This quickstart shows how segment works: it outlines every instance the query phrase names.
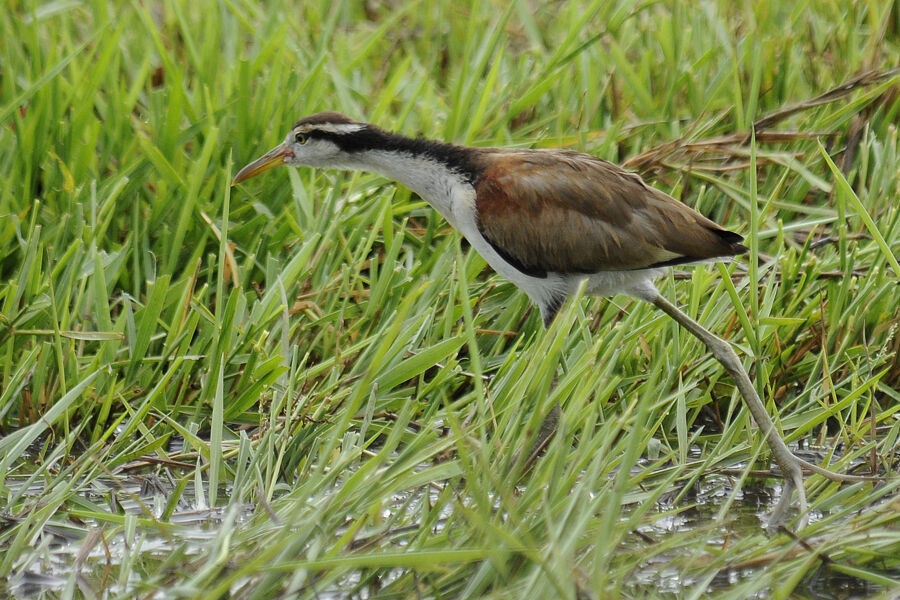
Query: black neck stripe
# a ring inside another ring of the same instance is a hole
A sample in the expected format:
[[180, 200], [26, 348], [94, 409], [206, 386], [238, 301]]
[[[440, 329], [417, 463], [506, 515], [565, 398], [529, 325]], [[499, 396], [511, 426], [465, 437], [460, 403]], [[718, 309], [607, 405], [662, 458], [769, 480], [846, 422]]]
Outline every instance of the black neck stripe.
[[421, 138], [411, 138], [398, 134], [386, 132], [374, 126], [368, 125], [357, 131], [341, 133], [311, 128], [307, 133], [310, 137], [330, 140], [344, 152], [353, 153], [374, 150], [382, 150], [390, 152], [400, 152], [437, 161], [460, 173], [471, 183], [475, 182], [483, 169], [476, 164], [471, 149]]

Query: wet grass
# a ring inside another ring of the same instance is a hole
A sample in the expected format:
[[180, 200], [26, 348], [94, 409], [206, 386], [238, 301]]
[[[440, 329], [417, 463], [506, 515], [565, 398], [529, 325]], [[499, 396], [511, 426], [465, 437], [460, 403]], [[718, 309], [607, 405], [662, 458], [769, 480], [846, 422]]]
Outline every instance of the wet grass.
[[[900, 386], [898, 83], [900, 8], [896, 2], [816, 3], [453, 2], [157, 3], [13, 2], [0, 15], [0, 586], [1, 593], [42, 597], [432, 598], [805, 597], [889, 596], [900, 584], [898, 445]], [[839, 471], [878, 475], [879, 481], [842, 486], [809, 476], [812, 523], [767, 534], [761, 525], [780, 488], [766, 448], [721, 368], [696, 341], [651, 307], [624, 298], [571, 301], [547, 333], [524, 296], [498, 277], [417, 197], [372, 175], [283, 169], [231, 190], [234, 169], [275, 144], [299, 115], [332, 108], [395, 130], [479, 145], [567, 146], [629, 164], [658, 186], [747, 237], [752, 253], [734, 264], [678, 270], [659, 286], [703, 324], [736, 344], [786, 439], [810, 457]], [[538, 458], [528, 456], [545, 416], [559, 404], [558, 429]]]

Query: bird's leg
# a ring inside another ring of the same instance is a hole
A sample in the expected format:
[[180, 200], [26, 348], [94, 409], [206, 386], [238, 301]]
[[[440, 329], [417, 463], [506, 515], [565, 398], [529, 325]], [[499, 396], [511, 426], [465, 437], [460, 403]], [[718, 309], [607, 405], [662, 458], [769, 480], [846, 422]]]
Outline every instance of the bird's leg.
[[819, 474], [832, 481], [845, 482], [870, 481], [879, 479], [874, 477], [839, 474], [796, 457], [789, 449], [779, 434], [741, 363], [730, 344], [715, 335], [695, 321], [654, 290], [649, 294], [644, 293], [639, 296], [653, 304], [672, 318], [705, 344], [732, 377], [754, 419], [764, 434], [775, 459], [784, 474], [785, 480], [784, 492], [770, 520], [770, 527], [780, 524], [790, 503], [792, 489], [797, 489], [801, 513], [800, 527], [805, 526], [807, 505], [803, 483], [803, 470]]
[[787, 446], [775, 427], [743, 366], [729, 343], [712, 333], [657, 293], [651, 301], [655, 306], [667, 314], [706, 345], [715, 357], [730, 374], [743, 398], [754, 419], [762, 431], [778, 465], [784, 474], [785, 482], [782, 496], [771, 517], [769, 526], [774, 527], [784, 520], [786, 509], [790, 506], [792, 489], [797, 490], [801, 517], [800, 528], [806, 525], [807, 504], [803, 482], [803, 469], [805, 462], [796, 457]]
[[527, 454], [521, 455], [521, 449], [516, 452], [511, 461], [511, 473], [519, 473], [523, 475], [529, 471], [534, 463], [541, 454], [549, 445], [553, 438], [557, 433], [561, 416], [561, 405], [557, 401], [543, 420], [537, 433], [536, 437], [530, 447]]
[[[769, 423], [776, 439], [784, 445], [746, 373], [742, 365], [729, 344], [713, 334], [669, 302], [654, 289], [651, 297], [647, 300], [665, 312], [702, 341], [713, 353], [733, 377], [753, 416], [762, 429], [766, 430], [766, 423]], [[785, 446], [784, 448], [800, 466], [803, 471], [819, 474], [832, 481], [843, 482], [877, 481], [880, 477], [839, 474], [795, 456]], [[778, 458], [777, 452], [769, 437], [769, 443]], [[714, 345], [724, 347], [718, 353]], [[733, 364], [731, 368], [726, 360]]]

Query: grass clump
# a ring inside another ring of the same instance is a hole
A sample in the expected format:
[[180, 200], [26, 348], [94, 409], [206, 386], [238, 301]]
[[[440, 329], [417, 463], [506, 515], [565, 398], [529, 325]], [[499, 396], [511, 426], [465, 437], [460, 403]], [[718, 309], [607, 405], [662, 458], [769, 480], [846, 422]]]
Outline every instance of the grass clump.
[[[824, 4], [571, 2], [545, 7], [524, 3], [190, 3], [14, 2], [0, 16], [0, 492], [0, 591], [46, 597], [131, 597], [161, 591], [172, 597], [765, 597], [884, 594], [900, 585], [897, 458], [900, 397], [898, 278], [900, 162], [896, 125], [900, 13], [895, 3]], [[474, 145], [569, 146], [629, 165], [660, 187], [748, 238], [752, 254], [734, 266], [678, 270], [660, 287], [704, 325], [736, 343], [787, 439], [834, 470], [878, 474], [881, 481], [840, 486], [813, 475], [806, 483], [815, 518], [807, 528], [765, 535], [760, 518], [779, 491], [765, 449], [722, 370], [699, 344], [651, 308], [622, 298], [571, 302], [547, 334], [524, 295], [497, 277], [419, 198], [372, 175], [284, 169], [232, 191], [234, 168], [273, 146], [296, 117], [331, 108], [393, 129]], [[545, 417], [559, 405], [558, 428], [539, 458], [529, 455]]]

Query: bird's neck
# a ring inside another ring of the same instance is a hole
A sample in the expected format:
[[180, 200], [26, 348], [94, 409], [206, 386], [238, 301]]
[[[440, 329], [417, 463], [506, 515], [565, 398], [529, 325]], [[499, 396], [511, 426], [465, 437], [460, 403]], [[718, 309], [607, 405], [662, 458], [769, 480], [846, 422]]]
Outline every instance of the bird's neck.
[[371, 150], [358, 154], [355, 158], [354, 168], [375, 173], [402, 184], [429, 201], [436, 201], [449, 194], [451, 186], [465, 184], [465, 178], [456, 171], [444, 164], [429, 157], [409, 154], [396, 151]]
[[346, 153], [347, 161], [346, 167], [376, 173], [403, 184], [426, 200], [453, 224], [453, 199], [460, 189], [471, 185], [477, 178], [479, 170], [475, 162], [475, 149], [434, 142], [419, 138], [415, 139], [379, 131], [376, 138], [365, 146]]

